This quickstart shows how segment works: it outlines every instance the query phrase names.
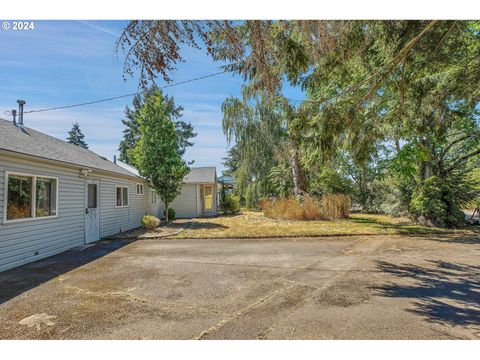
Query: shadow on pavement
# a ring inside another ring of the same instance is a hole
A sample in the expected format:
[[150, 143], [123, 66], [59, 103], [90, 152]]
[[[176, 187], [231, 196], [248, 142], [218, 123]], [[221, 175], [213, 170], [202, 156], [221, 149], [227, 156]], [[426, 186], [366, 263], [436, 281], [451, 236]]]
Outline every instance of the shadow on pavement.
[[384, 261], [377, 261], [377, 266], [380, 271], [391, 274], [398, 277], [399, 282], [403, 283], [408, 280], [408, 285], [392, 283], [376, 288], [382, 296], [397, 298], [409, 298], [414, 300], [414, 309], [409, 311], [425, 317], [432, 322], [454, 325], [480, 325], [480, 266], [470, 265], [441, 261], [430, 261], [431, 267], [408, 264], [399, 265]]
[[81, 251], [74, 249], [12, 269], [0, 273], [0, 304], [5, 302], [56, 277], [93, 261], [117, 250], [137, 240], [101, 240], [85, 250]]
[[229, 228], [228, 226], [221, 224], [213, 222], [206, 221], [188, 220], [189, 221], [175, 222], [174, 222], [168, 225], [171, 228], [182, 228], [198, 230], [205, 229], [224, 229]]

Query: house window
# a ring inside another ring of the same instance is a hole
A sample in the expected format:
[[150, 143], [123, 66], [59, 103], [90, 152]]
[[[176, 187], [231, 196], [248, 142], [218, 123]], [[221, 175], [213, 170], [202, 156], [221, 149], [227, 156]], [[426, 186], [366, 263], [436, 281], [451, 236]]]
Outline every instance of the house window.
[[136, 189], [137, 195], [144, 195], [144, 188], [143, 184], [136, 184]]
[[93, 209], [93, 208], [97, 208], [97, 184], [88, 184], [87, 199], [87, 207]]
[[128, 187], [122, 186], [117, 186], [116, 189], [116, 206], [119, 207], [127, 207], [128, 205]]
[[56, 178], [42, 177], [33, 175], [7, 174], [7, 199], [6, 220], [15, 220], [41, 218], [57, 216], [57, 191], [58, 181]]
[[56, 216], [56, 200], [57, 196], [56, 192], [57, 188], [57, 180], [52, 178], [38, 177], [36, 179], [36, 208], [35, 212], [37, 217]]
[[211, 185], [207, 185], [204, 189], [204, 194], [205, 192], [204, 198], [205, 210], [212, 210], [213, 208], [213, 188]]
[[156, 191], [152, 189], [151, 192], [151, 204], [156, 204], [157, 202], [157, 195]]

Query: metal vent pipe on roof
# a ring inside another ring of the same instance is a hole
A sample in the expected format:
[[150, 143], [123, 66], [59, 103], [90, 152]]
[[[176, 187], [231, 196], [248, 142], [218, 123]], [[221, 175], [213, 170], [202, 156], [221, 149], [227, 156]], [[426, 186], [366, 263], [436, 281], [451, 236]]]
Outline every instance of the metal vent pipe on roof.
[[11, 112], [13, 119], [13, 124], [16, 125], [16, 119], [17, 111], [14, 109], [12, 109]]
[[23, 120], [24, 108], [24, 104], [27, 102], [24, 100], [17, 100], [18, 105], [19, 103], [18, 120], [18, 124], [21, 126], [23, 126]]

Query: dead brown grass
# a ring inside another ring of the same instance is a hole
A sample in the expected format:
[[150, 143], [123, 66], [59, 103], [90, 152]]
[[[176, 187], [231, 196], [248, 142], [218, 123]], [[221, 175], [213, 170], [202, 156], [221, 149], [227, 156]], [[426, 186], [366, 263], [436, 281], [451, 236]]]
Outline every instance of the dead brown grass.
[[480, 232], [480, 227], [462, 230], [435, 229], [421, 226], [413, 223], [407, 218], [396, 218], [386, 215], [380, 215], [353, 213], [346, 219], [340, 219], [335, 221], [325, 220], [298, 221], [294, 220], [277, 220], [265, 217], [262, 212], [254, 212], [250, 211], [234, 216], [222, 216], [209, 218], [187, 219], [175, 219], [172, 225], [176, 228], [184, 228], [186, 230], [174, 236], [174, 238], [248, 238], [271, 237], [306, 236], [335, 236], [409, 234], [414, 235], [460, 235], [477, 236]]
[[287, 198], [271, 199], [265, 199], [260, 202], [261, 209], [266, 217], [274, 219], [289, 220], [331, 220], [344, 219], [348, 217], [351, 204], [349, 196], [338, 194], [333, 194], [329, 195], [325, 195], [320, 199], [306, 195], [302, 200], [293, 197]]

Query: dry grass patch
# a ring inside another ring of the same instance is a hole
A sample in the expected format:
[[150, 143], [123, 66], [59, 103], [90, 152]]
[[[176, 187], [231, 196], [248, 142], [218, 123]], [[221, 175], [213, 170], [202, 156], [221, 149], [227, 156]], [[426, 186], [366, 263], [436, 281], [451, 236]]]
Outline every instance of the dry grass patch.
[[320, 199], [310, 196], [306, 196], [301, 200], [294, 197], [273, 199], [264, 199], [260, 202], [260, 206], [265, 216], [269, 218], [280, 220], [331, 220], [344, 219], [348, 217], [351, 204], [349, 196], [338, 194], [332, 194], [330, 195], [325, 195]]
[[404, 234], [452, 234], [459, 233], [476, 234], [472, 231], [456, 232], [452, 230], [440, 229], [433, 229], [413, 224], [406, 218], [395, 218], [385, 215], [353, 214], [347, 219], [332, 221], [306, 221], [276, 220], [265, 217], [262, 212], [245, 212], [239, 215], [209, 218], [189, 219], [179, 219], [174, 221], [175, 226], [187, 228], [174, 238], [245, 238], [268, 237], [309, 236], [359, 235]]

